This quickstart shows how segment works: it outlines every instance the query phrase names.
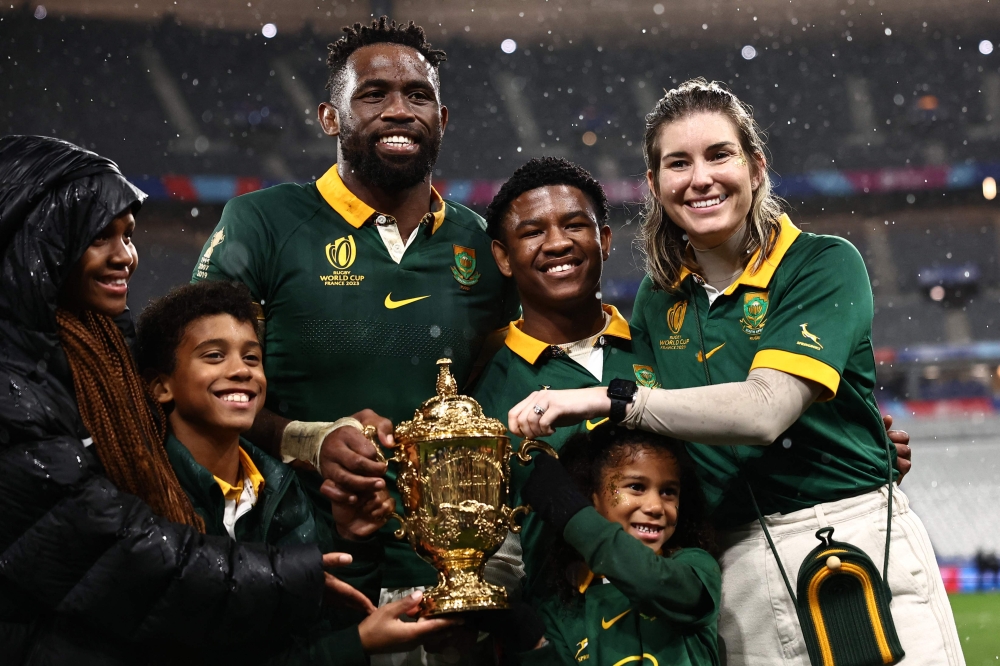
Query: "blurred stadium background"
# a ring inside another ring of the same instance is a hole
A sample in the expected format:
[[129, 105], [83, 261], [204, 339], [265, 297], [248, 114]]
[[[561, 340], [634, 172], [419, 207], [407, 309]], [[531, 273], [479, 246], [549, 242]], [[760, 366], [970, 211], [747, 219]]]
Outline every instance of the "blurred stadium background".
[[[876, 297], [875, 336], [880, 406], [912, 434], [915, 468], [904, 484], [932, 537], [949, 591], [998, 590], [997, 557], [1000, 543], [1000, 286], [1000, 8], [991, 0], [719, 0], [689, 4], [673, 0], [437, 0], [51, 0], [0, 5], [0, 133], [40, 133], [70, 140], [113, 158], [151, 196], [136, 232], [142, 260], [130, 300], [134, 309], [189, 278], [199, 252], [228, 198], [272, 183], [315, 179], [335, 160], [336, 144], [318, 131], [315, 106], [324, 98], [326, 44], [338, 37], [341, 26], [383, 14], [424, 25], [432, 42], [449, 53], [442, 70], [443, 97], [452, 115], [434, 182], [445, 196], [482, 211], [504, 178], [527, 157], [558, 154], [583, 164], [602, 180], [614, 205], [615, 242], [604, 285], [605, 298], [627, 313], [643, 272], [634, 241], [643, 189], [642, 120], [664, 89], [695, 75], [723, 81], [755, 109], [756, 118], [769, 134], [773, 168], [794, 220], [807, 231], [838, 234], [853, 242], [865, 257]], [[1000, 597], [984, 596], [955, 603], [970, 663], [995, 663], [999, 650]]]

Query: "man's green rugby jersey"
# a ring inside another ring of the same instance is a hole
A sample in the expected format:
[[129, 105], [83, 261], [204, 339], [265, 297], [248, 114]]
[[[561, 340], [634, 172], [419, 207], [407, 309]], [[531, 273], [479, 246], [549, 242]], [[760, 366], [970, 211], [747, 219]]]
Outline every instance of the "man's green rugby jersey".
[[[397, 423], [412, 418], [415, 409], [434, 394], [438, 358], [452, 357], [452, 370], [460, 386], [465, 384], [485, 337], [511, 320], [517, 312], [516, 292], [495, 266], [483, 218], [460, 205], [444, 201], [433, 191], [436, 211], [427, 215], [398, 264], [392, 259], [375, 225], [380, 214], [353, 195], [345, 186], [334, 166], [315, 183], [279, 185], [230, 200], [194, 271], [193, 279], [229, 279], [245, 283], [266, 315], [265, 356], [268, 384], [267, 407], [283, 417], [306, 421], [330, 421], [369, 408]], [[385, 528], [387, 560], [383, 585], [390, 588], [435, 584], [436, 570], [413, 553], [409, 543], [391, 538], [392, 523]], [[394, 465], [388, 475], [394, 481]]]
[[[541, 389], [572, 389], [605, 386], [614, 378], [634, 380], [643, 386], [658, 387], [652, 365], [652, 353], [644, 342], [633, 339], [627, 322], [613, 306], [603, 305], [604, 310], [612, 318], [597, 344], [602, 344], [604, 357], [601, 381], [559, 348], [525, 334], [521, 329], [522, 321], [510, 323], [504, 346], [497, 352], [483, 373], [473, 394], [486, 414], [506, 423], [509, 410], [532, 392]], [[524, 521], [521, 537], [527, 580], [526, 590], [532, 590], [554, 537], [546, 532], [543, 522], [534, 514], [529, 514]], [[596, 419], [571, 426], [558, 428], [555, 433], [543, 440], [558, 451], [571, 435], [581, 432], [587, 432], [608, 419]], [[513, 506], [521, 503], [520, 493], [530, 474], [531, 466], [524, 466], [514, 460], [511, 465], [510, 501]], [[521, 439], [511, 434], [512, 450], [519, 450]]]
[[699, 466], [704, 491], [717, 525], [726, 528], [754, 520], [755, 514], [739, 474], [740, 468], [750, 483], [763, 514], [786, 513], [870, 491], [886, 483], [887, 455], [895, 459], [894, 446], [888, 454], [886, 435], [873, 394], [876, 375], [871, 339], [873, 297], [864, 262], [852, 244], [838, 237], [802, 233], [783, 214], [779, 237], [770, 258], [755, 273], [752, 269], [756, 255], [742, 275], [710, 305], [701, 278], [685, 270], [674, 294], [654, 289], [648, 276], [639, 287], [631, 323], [634, 335], [650, 342], [663, 388], [672, 389], [744, 381], [752, 368], [771, 368], [819, 383], [824, 389], [819, 399], [771, 445], [730, 447], [693, 444], [688, 447]]
[[545, 635], [548, 642], [544, 647], [520, 654], [523, 665], [573, 665], [581, 663], [603, 666], [634, 664], [638, 666], [714, 666], [719, 664], [717, 622], [721, 593], [721, 572], [718, 564], [707, 551], [697, 548], [684, 548], [666, 556], [658, 554], [624, 531], [621, 525], [606, 520], [591, 506], [574, 515], [564, 530], [564, 539], [581, 554], [592, 571], [585, 571], [576, 595], [570, 601], [553, 594], [540, 605], [539, 611], [546, 625]]

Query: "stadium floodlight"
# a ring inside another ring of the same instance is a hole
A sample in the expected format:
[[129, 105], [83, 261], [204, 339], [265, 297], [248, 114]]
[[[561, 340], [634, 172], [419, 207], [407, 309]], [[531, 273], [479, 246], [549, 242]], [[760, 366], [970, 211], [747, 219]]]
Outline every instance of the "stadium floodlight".
[[509, 38], [502, 40], [500, 47], [504, 53], [511, 54], [515, 52], [517, 48], [517, 44], [515, 40]]
[[261, 31], [263, 36], [268, 39], [275, 37], [277, 33], [277, 29], [274, 23], [268, 23], [263, 26]]
[[746, 60], [751, 60], [756, 57], [757, 53], [756, 49], [751, 45], [746, 45], [742, 48], [741, 53], [742, 57]]
[[988, 55], [992, 53], [994, 49], [993, 43], [989, 40], [981, 40], [978, 46], [980, 53], [984, 55]]

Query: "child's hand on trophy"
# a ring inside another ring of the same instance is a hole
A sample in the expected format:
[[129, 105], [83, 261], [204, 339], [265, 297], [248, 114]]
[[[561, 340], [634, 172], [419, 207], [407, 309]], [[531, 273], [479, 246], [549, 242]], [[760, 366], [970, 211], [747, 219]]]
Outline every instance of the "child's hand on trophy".
[[350, 503], [333, 499], [338, 495], [332, 491], [332, 482], [326, 480], [321, 487], [319, 492], [331, 500], [331, 512], [341, 537], [351, 540], [363, 539], [371, 535], [383, 526], [392, 514], [395, 508], [395, 502], [384, 488], [373, 493], [369, 493], [358, 496], [358, 501]]

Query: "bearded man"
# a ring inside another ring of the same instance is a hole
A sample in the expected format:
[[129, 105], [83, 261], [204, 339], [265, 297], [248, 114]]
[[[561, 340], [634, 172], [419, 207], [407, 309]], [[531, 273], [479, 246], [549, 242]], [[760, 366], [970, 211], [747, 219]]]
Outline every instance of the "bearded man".
[[[337, 163], [313, 184], [284, 184], [238, 197], [229, 202], [194, 271], [193, 280], [235, 280], [246, 284], [261, 307], [268, 388], [267, 404], [247, 437], [263, 449], [313, 463], [328, 481], [323, 491], [336, 501], [363, 507], [377, 504], [377, 495], [387, 491], [397, 497], [392, 469], [386, 489], [385, 464], [374, 462], [375, 450], [360, 433], [360, 424], [376, 425], [382, 445], [391, 445], [392, 424], [411, 417], [415, 408], [434, 393], [438, 358], [449, 357], [459, 386], [465, 386], [486, 336], [516, 318], [516, 293], [494, 264], [484, 220], [470, 209], [442, 199], [430, 181], [449, 117], [441, 102], [438, 67], [446, 55], [427, 43], [422, 27], [389, 23], [384, 16], [369, 27], [357, 24], [329, 48], [329, 101], [319, 105], [319, 121], [326, 135], [339, 138]], [[384, 528], [381, 532], [386, 548], [383, 603], [415, 587], [435, 585], [436, 571]]]

